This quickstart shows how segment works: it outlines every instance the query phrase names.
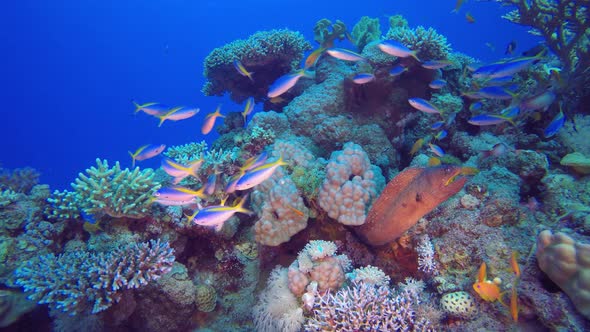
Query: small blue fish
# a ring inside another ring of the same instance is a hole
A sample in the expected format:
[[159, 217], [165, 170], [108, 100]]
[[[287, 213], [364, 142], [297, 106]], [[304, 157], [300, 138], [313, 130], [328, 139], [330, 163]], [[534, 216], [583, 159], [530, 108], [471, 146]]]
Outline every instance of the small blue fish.
[[309, 76], [304, 68], [294, 73], [290, 73], [282, 76], [277, 79], [269, 88], [267, 95], [270, 98], [275, 98], [283, 94], [293, 87], [297, 83], [300, 78], [305, 76], [309, 78]]
[[180, 106], [182, 107], [176, 107], [163, 114], [157, 115], [155, 116], [160, 119], [160, 121], [157, 127], [161, 127], [163, 123], [167, 120], [173, 121], [177, 121], [186, 119], [190, 118], [199, 113], [200, 109], [198, 108]]
[[196, 203], [196, 198], [206, 198], [204, 191], [205, 188], [203, 187], [197, 190], [193, 190], [188, 188], [177, 186], [172, 187], [167, 187], [161, 188], [154, 194], [153, 201], [163, 205], [172, 206], [176, 206], [192, 204]]
[[412, 51], [407, 47], [399, 42], [392, 40], [387, 40], [381, 42], [377, 45], [381, 51], [387, 54], [401, 58], [412, 57], [417, 61], [420, 62], [416, 54], [416, 51]]
[[217, 172], [212, 173], [214, 174], [209, 175], [209, 176], [205, 185], [204, 194], [208, 195], [212, 195], [215, 191], [217, 178]]
[[500, 124], [505, 122], [509, 122], [514, 125], [516, 125], [515, 124], [511, 118], [505, 116], [499, 115], [483, 114], [472, 117], [468, 121], [468, 123], [478, 126], [484, 126], [495, 125]]
[[479, 102], [475, 102], [470, 105], [469, 108], [470, 111], [477, 111], [481, 109], [483, 105], [482, 102], [478, 101]]
[[431, 129], [436, 130], [440, 129], [445, 123], [444, 121], [439, 121], [435, 122], [435, 123], [431, 125]]
[[192, 162], [188, 165], [184, 165], [176, 162], [171, 159], [167, 158], [163, 158], [161, 164], [162, 168], [166, 173], [174, 178], [173, 184], [177, 184], [185, 178], [191, 175], [196, 178], [198, 178], [197, 173], [202, 164], [204, 160], [203, 158], [196, 161]]
[[445, 80], [440, 79], [436, 79], [431, 82], [430, 81], [429, 87], [433, 89], [440, 89], [444, 87], [447, 83]]
[[359, 73], [353, 77], [352, 81], [357, 84], [365, 84], [375, 80], [375, 76], [373, 74], [367, 73]]
[[163, 152], [167, 145], [162, 144], [158, 145], [149, 144], [139, 147], [133, 154], [130, 150], [128, 152], [132, 159], [132, 167], [135, 167], [135, 161], [141, 161], [152, 158], [158, 155]]
[[515, 93], [504, 88], [500, 86], [486, 86], [488, 87], [483, 87], [476, 91], [468, 92], [464, 93], [463, 95], [469, 98], [474, 99], [491, 99], [506, 100], [511, 99], [515, 97]]
[[268, 153], [264, 150], [260, 155], [256, 157], [252, 157], [245, 161], [243, 166], [240, 169], [240, 171], [248, 171], [255, 168], [262, 166], [266, 161], [268, 158]]
[[441, 158], [445, 155], [445, 154], [444, 150], [440, 147], [434, 144], [430, 143], [429, 144], [430, 150], [437, 156]]
[[563, 126], [565, 122], [565, 117], [561, 109], [560, 110], [558, 114], [557, 114], [548, 126], [544, 131], [544, 135], [547, 139], [555, 135]]
[[440, 114], [441, 112], [435, 106], [431, 104], [427, 101], [421, 98], [411, 98], [407, 100], [409, 102], [411, 106], [420, 111], [431, 114]]
[[549, 90], [540, 94], [527, 99], [521, 102], [520, 106], [523, 112], [528, 112], [537, 110], [541, 109], [544, 111], [548, 109], [550, 105], [556, 100], [556, 95], [553, 91]]
[[169, 106], [153, 102], [143, 104], [139, 104], [134, 101], [132, 101], [136, 108], [135, 109], [135, 113], [142, 111], [147, 114], [149, 115], [156, 116], [163, 114], [167, 112], [171, 109]]
[[389, 74], [395, 77], [400, 75], [409, 70], [408, 69], [408, 68], [401, 65], [398, 65], [396, 66], [390, 70]]
[[189, 222], [193, 222], [198, 225], [210, 227], [214, 227], [216, 231], [220, 231], [226, 221], [236, 213], [240, 213], [251, 214], [252, 212], [244, 208], [244, 205], [247, 197], [239, 200], [238, 203], [231, 207], [222, 205], [208, 206], [202, 209], [198, 209], [191, 215], [186, 215]]
[[500, 86], [505, 85], [512, 82], [513, 78], [513, 76], [505, 76], [503, 77], [491, 78], [483, 83], [484, 86]]
[[448, 134], [446, 130], [442, 130], [440, 131], [434, 136], [435, 140], [441, 140], [447, 137]]
[[250, 170], [244, 173], [235, 184], [235, 190], [245, 190], [253, 187], [261, 183], [270, 177], [279, 166], [288, 165], [283, 160], [281, 155], [277, 161], [265, 164], [258, 167]]
[[527, 68], [532, 64], [542, 58], [544, 52], [541, 52], [535, 56], [531, 57], [522, 57], [513, 59], [506, 61], [494, 63], [489, 65], [485, 65], [480, 67], [473, 72], [473, 78], [495, 78], [509, 76], [513, 75]]
[[249, 97], [247, 100], [244, 111], [243, 110], [242, 115], [244, 119], [244, 123], [246, 123], [247, 117], [251, 114], [253, 110], [255, 105], [255, 101], [253, 97]]
[[254, 82], [254, 80], [252, 76], [254, 73], [247, 70], [239, 60], [235, 59], [233, 63], [234, 66], [240, 75], [247, 77], [253, 82]]
[[349, 50], [340, 48], [330, 48], [325, 51], [329, 54], [329, 55], [337, 59], [354, 62], [367, 60], [359, 54]]
[[448, 60], [428, 60], [430, 61], [425, 61], [422, 65], [423, 68], [430, 69], [432, 70], [441, 69], [447, 66], [452, 64], [452, 62]]

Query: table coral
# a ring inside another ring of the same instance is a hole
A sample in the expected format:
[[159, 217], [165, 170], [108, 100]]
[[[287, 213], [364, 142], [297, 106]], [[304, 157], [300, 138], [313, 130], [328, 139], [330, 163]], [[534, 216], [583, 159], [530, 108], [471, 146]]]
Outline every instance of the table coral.
[[[259, 31], [244, 40], [237, 40], [213, 50], [204, 60], [204, 76], [208, 79], [201, 91], [207, 96], [221, 96], [227, 92], [232, 100], [241, 103], [249, 97], [253, 97], [257, 100], [265, 99], [267, 87], [279, 77], [299, 67], [299, 63], [302, 59], [304, 51], [311, 49], [311, 46], [300, 33], [286, 29], [281, 30]], [[253, 82], [238, 73], [234, 67], [233, 60], [239, 60], [247, 70], [254, 73]]]

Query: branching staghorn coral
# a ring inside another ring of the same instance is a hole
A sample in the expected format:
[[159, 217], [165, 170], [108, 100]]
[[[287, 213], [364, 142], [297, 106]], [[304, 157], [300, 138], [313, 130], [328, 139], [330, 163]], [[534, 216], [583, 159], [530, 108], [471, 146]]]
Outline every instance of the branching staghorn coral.
[[104, 213], [113, 217], [141, 218], [149, 213], [151, 202], [151, 197], [161, 187], [154, 179], [154, 171], [150, 169], [141, 170], [137, 167], [133, 170], [126, 169], [122, 170], [118, 162], [112, 168], [108, 167], [108, 162], [97, 159], [97, 167], [92, 167], [86, 170], [87, 175], [81, 173], [72, 185], [77, 195], [77, 203], [79, 208], [90, 214], [99, 214]]
[[569, 90], [573, 86], [584, 89], [580, 91], [587, 95], [590, 91], [586, 83], [590, 82], [590, 43], [590, 5], [589, 1], [567, 0], [494, 0], [504, 6], [516, 7], [502, 17], [516, 24], [531, 27], [530, 33], [543, 37], [547, 46], [559, 58], [563, 65], [562, 78], [567, 80]]
[[148, 243], [133, 244], [107, 253], [94, 254], [85, 251], [79, 252], [72, 252], [56, 256], [52, 254], [37, 256], [26, 262], [16, 270], [17, 284], [21, 286], [28, 292], [33, 292], [28, 298], [36, 301], [40, 304], [47, 304], [53, 309], [60, 310], [74, 315], [78, 313], [97, 313], [106, 309], [121, 298], [120, 290], [144, 287], [149, 281], [155, 280], [170, 270], [175, 259], [172, 249], [167, 242], [152, 240]]

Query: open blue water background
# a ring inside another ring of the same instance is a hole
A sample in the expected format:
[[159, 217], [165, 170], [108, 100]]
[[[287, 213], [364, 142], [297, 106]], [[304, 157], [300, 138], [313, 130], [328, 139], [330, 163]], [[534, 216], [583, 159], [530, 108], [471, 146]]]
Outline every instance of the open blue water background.
[[[0, 14], [1, 59], [0, 64], [0, 95], [2, 101], [0, 127], [1, 156], [0, 166], [10, 168], [30, 166], [42, 172], [41, 182], [50, 184], [53, 189], [67, 189], [79, 172], [94, 164], [97, 157], [121, 162], [123, 167], [131, 167], [131, 160], [127, 152], [147, 143], [175, 145], [204, 140], [213, 141], [215, 134], [204, 137], [200, 132], [201, 120], [221, 102], [222, 112], [241, 111], [242, 107], [225, 98], [205, 97], [200, 90], [205, 80], [203, 76], [203, 60], [212, 49], [237, 39], [244, 39], [256, 31], [277, 28], [288, 28], [302, 32], [313, 44], [313, 26], [320, 18], [341, 19], [351, 29], [361, 16], [380, 17], [383, 34], [388, 26], [386, 17], [397, 13], [405, 16], [411, 26], [431, 26], [447, 37], [454, 49], [485, 61], [492, 61], [502, 57], [507, 43], [514, 39], [518, 42], [517, 54], [533, 46], [539, 41], [527, 34], [525, 28], [513, 25], [499, 17], [508, 10], [493, 3], [467, 2], [458, 14], [449, 13], [455, 6], [455, 0], [403, 1], [345, 1], [323, 0], [278, 1], [120, 0], [75, 0], [43, 1], [21, 0], [3, 4]], [[133, 115], [132, 99], [142, 102], [155, 101], [171, 105], [193, 105], [201, 108], [201, 113], [193, 118], [178, 122], [167, 122], [157, 129], [157, 120], [144, 114]], [[158, 167], [160, 161], [156, 158], [140, 163], [141, 167]], [[463, 16], [469, 11], [477, 21], [470, 25]], [[494, 52], [485, 43], [495, 45]]]

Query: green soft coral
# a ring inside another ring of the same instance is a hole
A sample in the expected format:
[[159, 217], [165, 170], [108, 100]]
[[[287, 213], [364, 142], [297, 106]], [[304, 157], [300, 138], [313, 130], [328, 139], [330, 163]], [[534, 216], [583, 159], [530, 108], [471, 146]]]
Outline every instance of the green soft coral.
[[354, 44], [356, 45], [359, 52], [362, 52], [365, 46], [369, 43], [380, 39], [381, 33], [379, 19], [377, 18], [371, 18], [367, 16], [363, 16], [357, 24], [353, 28], [351, 33], [353, 38]]
[[143, 218], [150, 212], [153, 194], [161, 187], [154, 179], [154, 171], [150, 169], [141, 170], [137, 167], [132, 170], [126, 169], [122, 170], [118, 161], [113, 168], [109, 168], [108, 162], [96, 159], [97, 166], [87, 169], [85, 174], [80, 173], [78, 177], [72, 185], [77, 195], [76, 201], [79, 208], [90, 214], [99, 214], [104, 213], [113, 217]]
[[319, 43], [321, 47], [325, 48], [329, 48], [334, 46], [334, 42], [336, 39], [341, 40], [345, 39], [347, 30], [346, 26], [342, 21], [338, 20], [333, 24], [329, 19], [323, 18], [316, 23], [313, 29], [314, 35], [314, 40]]

